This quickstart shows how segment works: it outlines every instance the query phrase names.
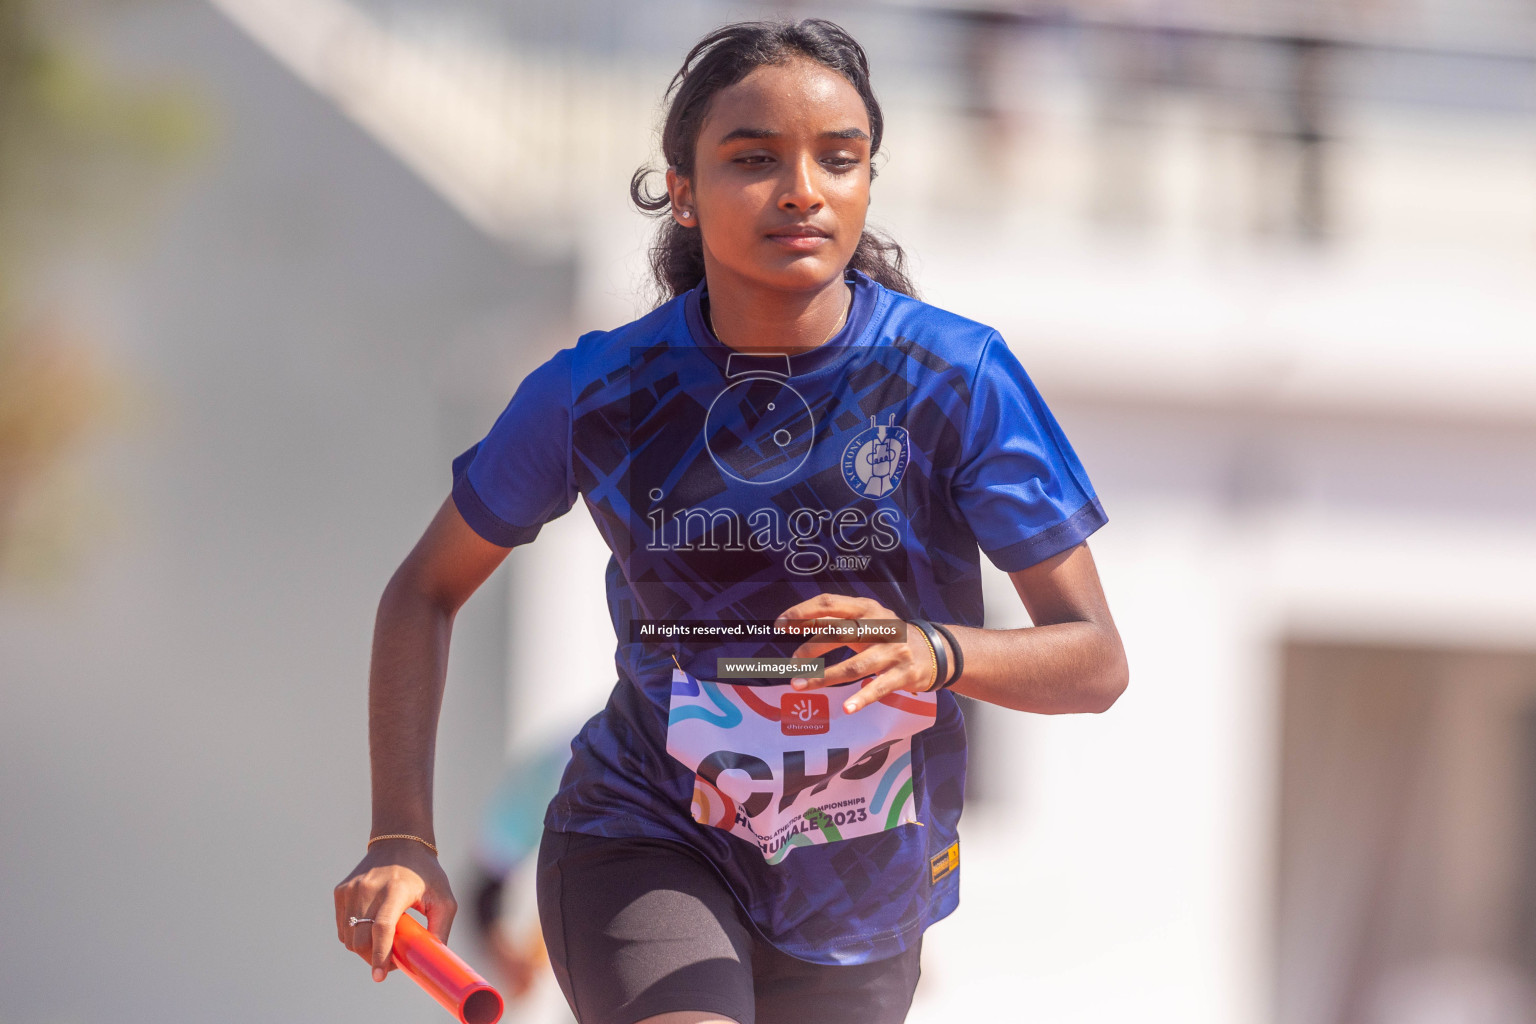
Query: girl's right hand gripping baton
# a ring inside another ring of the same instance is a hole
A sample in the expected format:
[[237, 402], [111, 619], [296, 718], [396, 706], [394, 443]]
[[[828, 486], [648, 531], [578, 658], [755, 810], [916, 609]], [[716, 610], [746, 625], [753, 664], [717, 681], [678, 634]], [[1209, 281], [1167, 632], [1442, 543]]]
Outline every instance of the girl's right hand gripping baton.
[[503, 1001], [496, 989], [421, 925], [411, 914], [402, 912], [396, 926], [391, 954], [398, 967], [464, 1024], [496, 1024], [503, 1012]]

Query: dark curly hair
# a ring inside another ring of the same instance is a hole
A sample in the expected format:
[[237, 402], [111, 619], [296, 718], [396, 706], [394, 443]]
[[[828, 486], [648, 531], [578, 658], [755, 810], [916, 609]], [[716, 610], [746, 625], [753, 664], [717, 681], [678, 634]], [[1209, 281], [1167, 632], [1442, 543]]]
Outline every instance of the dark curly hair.
[[[795, 57], [809, 58], [843, 75], [860, 92], [871, 127], [871, 158], [879, 151], [884, 120], [870, 83], [868, 61], [864, 50], [843, 28], [828, 20], [811, 18], [795, 22], [742, 22], [721, 27], [703, 38], [691, 49], [666, 90], [671, 101], [662, 131], [662, 153], [668, 165], [684, 176], [692, 176], [697, 135], [713, 96], [721, 90], [739, 82], [758, 66], [783, 64]], [[684, 227], [668, 216], [671, 201], [665, 190], [653, 196], [644, 186], [656, 169], [640, 167], [631, 178], [630, 195], [635, 204], [648, 214], [665, 218], [650, 249], [650, 264], [660, 304], [695, 287], [705, 276], [702, 240], [697, 227]], [[916, 297], [916, 291], [907, 273], [906, 254], [895, 241], [866, 227], [848, 264], [886, 287]]]

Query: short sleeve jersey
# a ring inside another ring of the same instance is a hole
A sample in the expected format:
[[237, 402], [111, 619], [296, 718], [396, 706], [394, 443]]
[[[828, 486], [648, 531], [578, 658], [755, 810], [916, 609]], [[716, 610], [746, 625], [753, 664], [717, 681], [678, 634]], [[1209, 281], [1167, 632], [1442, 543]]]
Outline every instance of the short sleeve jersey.
[[[1021, 364], [995, 330], [888, 289], [855, 270], [846, 278], [853, 294], [846, 324], [834, 339], [791, 356], [739, 353], [720, 342], [707, 326], [703, 285], [614, 331], [588, 333], [527, 375], [486, 437], [454, 462], [453, 499], [468, 525], [494, 545], [521, 546], [582, 497], [612, 554], [605, 575], [619, 678], [607, 704], [572, 741], [572, 758], [544, 821], [549, 828], [608, 836], [647, 836], [686, 842], [716, 867], [764, 939], [791, 955], [820, 964], [861, 963], [897, 955], [957, 905], [959, 872], [935, 869], [957, 838], [965, 775], [965, 727], [953, 692], [939, 691], [936, 721], [913, 738], [908, 823], [871, 835], [797, 849], [775, 864], [738, 835], [693, 820], [694, 772], [665, 749], [674, 662], [693, 676], [714, 679], [717, 657], [788, 657], [797, 642], [762, 638], [721, 641], [636, 639], [631, 624], [681, 619], [771, 621], [790, 606], [823, 591], [871, 597], [900, 616], [976, 627], [984, 624], [979, 553], [1007, 573], [1033, 565], [1080, 543], [1107, 520], [1082, 465]], [[853, 654], [843, 646], [825, 656], [829, 666]], [[546, 662], [558, 674], [558, 650]]]

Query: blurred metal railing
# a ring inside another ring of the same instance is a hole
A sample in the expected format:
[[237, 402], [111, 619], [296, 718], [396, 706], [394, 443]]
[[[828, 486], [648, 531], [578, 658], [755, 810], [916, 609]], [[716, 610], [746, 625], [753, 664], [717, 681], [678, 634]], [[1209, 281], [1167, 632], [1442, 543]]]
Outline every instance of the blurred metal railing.
[[[1183, 205], [1214, 209], [1223, 190], [1239, 196], [1224, 231], [1321, 241], [1350, 233], [1361, 220], [1455, 219], [1461, 201], [1495, 232], [1522, 231], [1536, 243], [1536, 173], [1513, 185], [1536, 155], [1536, 17], [1515, 5], [1444, 5], [1436, 23], [1417, 8], [1283, 3], [1148, 5], [926, 2], [818, 7], [868, 41], [877, 59], [877, 84], [895, 121], [905, 116], [922, 146], [907, 145], [881, 182], [885, 208], [943, 205], [955, 182], [993, 207], [1071, 210], [1084, 223], [1155, 230], [1175, 215], [1157, 194], [1160, 154], [1175, 143], [1214, 185], [1197, 185]], [[753, 13], [738, 6], [584, 0], [555, 9], [526, 0], [212, 0], [312, 85], [331, 96], [489, 234], [520, 244], [567, 248], [580, 221], [650, 152], [661, 92], [687, 43], [712, 24]], [[1018, 165], [1066, 165], [1054, 184], [1020, 183]], [[1242, 147], [1217, 167], [1199, 138]], [[1383, 184], [1382, 170], [1419, 176], [1413, 184]], [[1460, 163], [1425, 179], [1451, 149]], [[1382, 214], [1379, 197], [1394, 197], [1399, 206]], [[1341, 167], [1346, 149], [1368, 159]], [[1414, 166], [1427, 147], [1435, 160]]]

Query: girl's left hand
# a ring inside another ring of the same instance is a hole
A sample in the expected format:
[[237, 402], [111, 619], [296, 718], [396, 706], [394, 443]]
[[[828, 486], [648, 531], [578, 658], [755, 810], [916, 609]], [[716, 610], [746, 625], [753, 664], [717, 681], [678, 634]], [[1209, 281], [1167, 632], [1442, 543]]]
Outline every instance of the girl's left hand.
[[[808, 639], [790, 655], [796, 658], [815, 658], [844, 645], [856, 653], [845, 661], [826, 667], [823, 678], [795, 678], [790, 683], [797, 691], [856, 681], [866, 682], [864, 686], [844, 702], [844, 709], [850, 714], [898, 690], [924, 692], [936, 683], [934, 659], [920, 630], [908, 625], [905, 640], [856, 641], [833, 639]], [[824, 592], [787, 608], [775, 622], [778, 627], [795, 620], [839, 620], [884, 619], [904, 621], [898, 614], [873, 599]]]

